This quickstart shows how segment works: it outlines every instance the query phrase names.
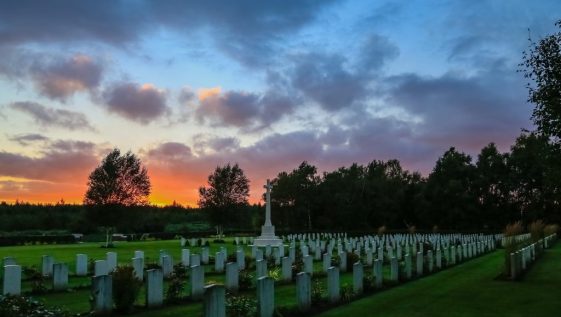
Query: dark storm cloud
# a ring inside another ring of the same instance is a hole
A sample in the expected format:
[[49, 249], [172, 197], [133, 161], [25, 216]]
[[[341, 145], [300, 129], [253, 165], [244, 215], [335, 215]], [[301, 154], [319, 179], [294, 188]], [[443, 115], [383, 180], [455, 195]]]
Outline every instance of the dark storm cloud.
[[165, 92], [149, 84], [139, 85], [135, 83], [119, 83], [107, 88], [103, 93], [103, 100], [108, 110], [130, 120], [138, 122], [142, 124], [147, 124], [152, 121], [161, 117], [169, 111], [165, 101], [167, 97]]
[[285, 35], [289, 35], [314, 20], [320, 10], [331, 5], [334, 1], [311, 0], [307, 1], [255, 1], [249, 0], [231, 1], [112, 1], [111, 5], [88, 1], [58, 0], [47, 1], [0, 1], [0, 20], [3, 26], [0, 30], [0, 45], [11, 45], [29, 42], [64, 42], [68, 41], [81, 42], [95, 40], [117, 46], [121, 46], [136, 42], [144, 35], [162, 27], [185, 35], [186, 42], [192, 32], [211, 30], [210, 34], [219, 48], [232, 57], [249, 66], [261, 65], [273, 55], [275, 46]]
[[50, 108], [34, 102], [16, 102], [11, 104], [10, 103], [10, 108], [28, 115], [38, 124], [44, 127], [55, 127], [73, 130], [85, 130], [96, 131], [90, 123], [85, 115], [78, 112], [61, 109]]

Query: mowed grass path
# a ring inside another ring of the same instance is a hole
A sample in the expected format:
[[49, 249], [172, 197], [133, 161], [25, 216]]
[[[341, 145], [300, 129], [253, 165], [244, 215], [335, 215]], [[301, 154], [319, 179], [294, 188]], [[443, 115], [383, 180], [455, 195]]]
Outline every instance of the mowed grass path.
[[561, 316], [561, 243], [557, 243], [552, 249], [546, 251], [545, 255], [539, 259], [521, 281], [513, 282], [494, 280], [500, 272], [504, 254], [502, 250], [465, 263], [431, 276], [371, 296], [321, 314], [322, 317], [346, 316], [403, 316], [412, 317], [416, 316], [477, 317], [487, 316], [530, 317], [543, 317]]

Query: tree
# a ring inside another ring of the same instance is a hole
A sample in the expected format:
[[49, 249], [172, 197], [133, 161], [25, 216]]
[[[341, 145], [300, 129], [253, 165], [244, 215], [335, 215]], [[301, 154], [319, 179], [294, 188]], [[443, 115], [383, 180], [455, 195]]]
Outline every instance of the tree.
[[[528, 83], [529, 95], [528, 100], [536, 105], [533, 111], [532, 118], [536, 126], [539, 133], [547, 137], [559, 141], [561, 137], [561, 32], [542, 38], [538, 44], [531, 42], [529, 51], [524, 52], [522, 66], [522, 70], [526, 78], [533, 82], [533, 85]], [[561, 28], [561, 20], [554, 25]]]
[[199, 207], [206, 210], [209, 214], [211, 222], [217, 227], [218, 234], [221, 234], [223, 226], [226, 221], [232, 222], [236, 222], [238, 213], [242, 207], [248, 207], [249, 187], [249, 181], [240, 167], [236, 164], [232, 165], [228, 164], [223, 167], [217, 166], [213, 174], [209, 175], [208, 180], [208, 187], [199, 187], [199, 199], [198, 203]]
[[84, 202], [85, 205], [119, 205], [126, 206], [145, 205], [148, 203], [147, 198], [150, 193], [151, 185], [146, 168], [142, 166], [140, 161], [135, 155], [130, 152], [122, 155], [118, 149], [113, 149], [103, 160], [100, 165], [90, 174], [88, 182], [88, 189], [85, 195]]

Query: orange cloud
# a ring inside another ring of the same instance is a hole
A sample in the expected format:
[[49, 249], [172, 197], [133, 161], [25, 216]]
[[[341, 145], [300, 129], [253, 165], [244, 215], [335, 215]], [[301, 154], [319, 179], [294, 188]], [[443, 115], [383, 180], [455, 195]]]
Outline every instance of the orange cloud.
[[214, 87], [210, 88], [202, 88], [198, 90], [198, 97], [200, 101], [202, 101], [206, 99], [211, 97], [218, 96], [221, 92], [221, 88], [219, 87]]

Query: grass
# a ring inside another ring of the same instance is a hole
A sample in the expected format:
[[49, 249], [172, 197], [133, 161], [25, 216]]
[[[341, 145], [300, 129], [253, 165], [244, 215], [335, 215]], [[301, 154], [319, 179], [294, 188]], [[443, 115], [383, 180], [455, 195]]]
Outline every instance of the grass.
[[[521, 281], [515, 282], [499, 281], [494, 278], [501, 273], [503, 262], [503, 250], [464, 263], [433, 275], [378, 293], [354, 302], [328, 311], [320, 316], [368, 316], [374, 314], [381, 316], [531, 316], [557, 316], [561, 310], [561, 288], [561, 244], [557, 244], [553, 249], [548, 250]], [[108, 250], [100, 248], [98, 244], [87, 243], [75, 245], [55, 245], [16, 247], [0, 247], [0, 258], [7, 256], [14, 256], [19, 264], [40, 266], [41, 255], [46, 254], [53, 255], [56, 261], [67, 262], [71, 267], [72, 273], [76, 253], [86, 253], [90, 258], [103, 259]], [[174, 261], [179, 261], [181, 248], [178, 241], [152, 241], [150, 242], [121, 242], [113, 251], [118, 252], [119, 263], [129, 263], [135, 250], [144, 250], [147, 258], [156, 261], [160, 249], [164, 249], [174, 257]], [[73, 312], [86, 312], [89, 308], [89, 288], [59, 293], [50, 293], [38, 297], [49, 305], [62, 307]], [[132, 316], [142, 317], [169, 316], [202, 316], [202, 303], [189, 303], [152, 310], [142, 310]], [[293, 284], [286, 285], [276, 284], [275, 289], [276, 306], [292, 306], [296, 304], [296, 291]], [[222, 246], [226, 246], [230, 255], [236, 247], [231, 243], [224, 244], [211, 244], [211, 255]], [[89, 285], [89, 278], [70, 277], [70, 285]], [[341, 275], [341, 284], [352, 284], [352, 273], [349, 272]], [[205, 279], [222, 282], [223, 276], [208, 274]], [[144, 288], [137, 302], [141, 307], [144, 303]], [[384, 265], [384, 275], [389, 278], [389, 265]], [[315, 270], [321, 271], [321, 262], [314, 262]], [[255, 297], [255, 289], [244, 294]], [[199, 248], [190, 248], [192, 252], [199, 253]], [[326, 281], [324, 277], [320, 279], [326, 289]], [[29, 288], [28, 283], [23, 283], [24, 290]], [[246, 247], [246, 252], [250, 253], [250, 248]], [[186, 285], [186, 295], [190, 286]], [[371, 268], [365, 268], [368, 273]]]
[[538, 260], [522, 280], [515, 282], [494, 280], [501, 271], [503, 263], [503, 253], [499, 251], [465, 263], [432, 276], [418, 280], [331, 310], [318, 316], [324, 317], [345, 316], [368, 316], [373, 314], [386, 317], [399, 316], [456, 316], [461, 317], [476, 316], [541, 317], [559, 316], [561, 312], [561, 244], [557, 243], [553, 248], [546, 251], [542, 258]]

